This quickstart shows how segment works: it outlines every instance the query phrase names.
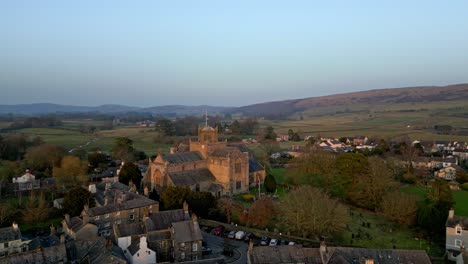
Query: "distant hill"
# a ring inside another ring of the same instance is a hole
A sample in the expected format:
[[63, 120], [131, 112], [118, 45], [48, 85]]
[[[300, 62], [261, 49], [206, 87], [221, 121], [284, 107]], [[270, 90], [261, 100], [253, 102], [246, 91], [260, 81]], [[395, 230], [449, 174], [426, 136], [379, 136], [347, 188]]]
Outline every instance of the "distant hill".
[[229, 110], [232, 113], [237, 113], [252, 116], [266, 116], [291, 115], [295, 113], [307, 111], [315, 108], [335, 106], [363, 104], [369, 104], [373, 105], [386, 104], [412, 103], [445, 101], [468, 100], [468, 84], [456, 84], [458, 85], [440, 86], [429, 86], [400, 88], [380, 89], [332, 95], [299, 99], [263, 103], [245, 106]]
[[177, 105], [159, 106], [144, 108], [121, 105], [103, 105], [94, 107], [82, 106], [63, 105], [46, 103], [36, 103], [34, 104], [1, 105], [0, 106], [0, 114], [7, 114], [9, 113], [25, 115], [34, 115], [60, 113], [88, 113], [95, 112], [107, 114], [114, 114], [132, 112], [152, 113], [156, 115], [171, 116], [202, 115], [206, 111], [212, 115], [231, 109], [227, 107], [205, 106], [187, 106]]

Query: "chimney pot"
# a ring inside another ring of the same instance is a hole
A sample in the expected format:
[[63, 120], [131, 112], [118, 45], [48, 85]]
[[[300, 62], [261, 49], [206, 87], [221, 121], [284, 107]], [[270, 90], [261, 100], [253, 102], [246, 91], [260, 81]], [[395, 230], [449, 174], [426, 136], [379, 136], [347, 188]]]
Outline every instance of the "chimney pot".
[[448, 217], [449, 219], [453, 219], [454, 215], [454, 210], [452, 207], [449, 211], [449, 216]]

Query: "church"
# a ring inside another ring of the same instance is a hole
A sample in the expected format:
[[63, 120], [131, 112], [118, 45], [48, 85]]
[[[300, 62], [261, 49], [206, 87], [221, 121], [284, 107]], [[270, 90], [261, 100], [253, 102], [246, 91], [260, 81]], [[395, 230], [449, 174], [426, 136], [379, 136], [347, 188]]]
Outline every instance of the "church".
[[232, 144], [228, 144], [227, 140], [218, 140], [218, 129], [206, 125], [198, 128], [198, 140], [189, 140], [189, 146], [179, 145], [179, 148], [171, 148], [170, 154], [165, 154], [159, 153], [157, 157], [149, 160], [149, 166], [142, 183], [150, 189], [155, 189], [159, 192], [169, 186], [184, 186], [189, 188], [194, 191], [207, 191], [212, 193], [216, 197], [248, 192], [250, 186], [256, 186], [264, 181], [265, 175], [265, 169], [250, 155], [246, 146], [240, 143]]

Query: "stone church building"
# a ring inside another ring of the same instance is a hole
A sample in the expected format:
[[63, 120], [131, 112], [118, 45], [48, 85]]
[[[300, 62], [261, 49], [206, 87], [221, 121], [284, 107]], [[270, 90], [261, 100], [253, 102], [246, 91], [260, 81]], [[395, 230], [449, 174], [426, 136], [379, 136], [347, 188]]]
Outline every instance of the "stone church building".
[[180, 145], [178, 149], [172, 148], [170, 154], [163, 154], [159, 153], [157, 157], [149, 161], [149, 166], [145, 176], [143, 182], [150, 190], [154, 188], [159, 191], [168, 186], [186, 186], [195, 191], [208, 191], [217, 197], [224, 195], [229, 195], [248, 192], [250, 186], [255, 186], [265, 178], [265, 170], [249, 153], [247, 147], [243, 144], [228, 144], [226, 140], [219, 142], [217, 129], [206, 125], [198, 128], [198, 140], [190, 140], [188, 148]]

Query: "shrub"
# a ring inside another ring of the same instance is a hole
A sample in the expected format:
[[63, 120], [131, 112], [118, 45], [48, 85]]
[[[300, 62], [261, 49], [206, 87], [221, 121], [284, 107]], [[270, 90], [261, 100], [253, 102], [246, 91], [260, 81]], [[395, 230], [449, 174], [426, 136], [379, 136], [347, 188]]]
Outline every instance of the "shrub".
[[250, 194], [244, 194], [242, 197], [244, 201], [249, 202], [250, 202], [254, 201], [254, 197], [255, 199], [254, 195]]

